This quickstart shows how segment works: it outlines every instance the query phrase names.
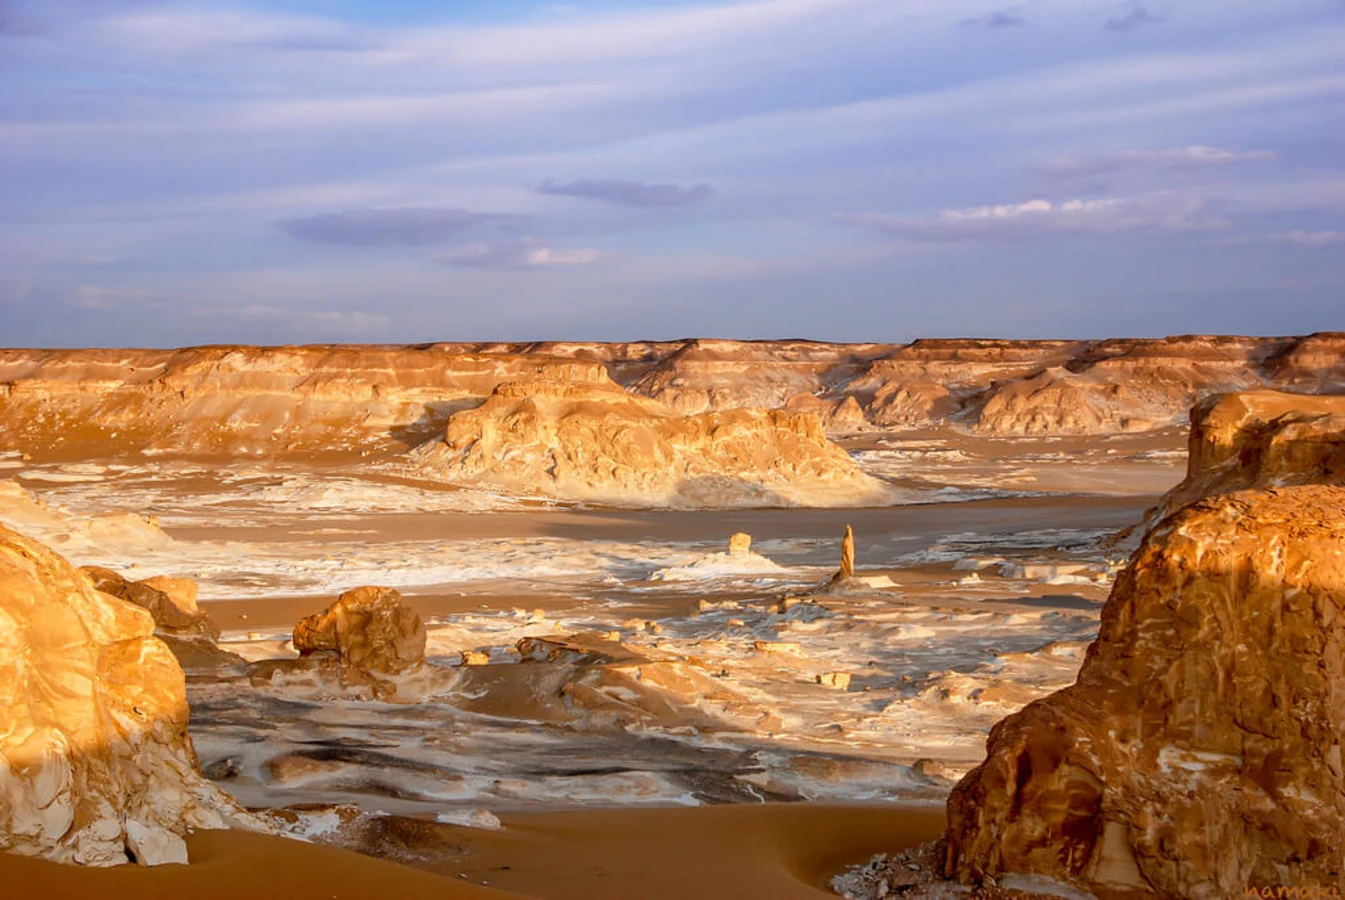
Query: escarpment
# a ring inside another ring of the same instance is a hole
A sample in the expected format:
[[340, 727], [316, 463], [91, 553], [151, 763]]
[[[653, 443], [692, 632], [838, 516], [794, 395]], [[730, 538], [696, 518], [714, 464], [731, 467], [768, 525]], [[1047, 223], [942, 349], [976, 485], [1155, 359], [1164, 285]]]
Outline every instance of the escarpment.
[[452, 414], [482, 404], [500, 384], [540, 380], [587, 385], [616, 383], [633, 396], [654, 399], [681, 416], [764, 408], [816, 413], [833, 434], [877, 428], [952, 426], [994, 436], [1122, 433], [1179, 425], [1191, 404], [1213, 393], [1266, 387], [1311, 394], [1345, 390], [1345, 334], [1319, 334], [1301, 338], [1178, 337], [1148, 340], [1061, 341], [921, 340], [908, 344], [698, 340], [614, 343], [469, 343], [404, 346], [199, 347], [176, 350], [0, 350], [0, 449], [41, 457], [85, 458], [146, 454], [327, 454], [395, 456], [436, 437]]

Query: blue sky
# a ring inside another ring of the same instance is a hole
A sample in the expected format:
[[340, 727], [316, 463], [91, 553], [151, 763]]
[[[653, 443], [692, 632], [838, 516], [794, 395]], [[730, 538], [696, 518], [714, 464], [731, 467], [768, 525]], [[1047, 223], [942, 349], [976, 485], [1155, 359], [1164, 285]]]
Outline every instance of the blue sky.
[[717, 2], [306, 0], [243, 3], [120, 0], [0, 0], [0, 345], [164, 345], [264, 342], [671, 338], [691, 335], [901, 341], [923, 336], [1089, 337], [1207, 332], [1293, 333], [1345, 328], [1345, 4], [1338, 0], [1022, 0], [721, 0]]

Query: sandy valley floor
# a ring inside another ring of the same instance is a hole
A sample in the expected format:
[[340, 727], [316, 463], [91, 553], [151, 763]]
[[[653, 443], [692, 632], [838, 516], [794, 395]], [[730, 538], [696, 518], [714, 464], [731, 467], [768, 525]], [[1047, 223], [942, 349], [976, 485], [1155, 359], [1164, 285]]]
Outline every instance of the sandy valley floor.
[[[624, 511], [512, 499], [416, 482], [379, 464], [228, 462], [183, 459], [66, 463], [0, 458], [0, 519], [47, 541], [74, 561], [196, 577], [233, 660], [188, 661], [193, 737], [208, 774], [250, 807], [330, 802], [438, 823], [454, 838], [418, 864], [462, 884], [484, 883], [534, 897], [690, 896], [680, 860], [694, 854], [717, 896], [812, 897], [841, 865], [938, 834], [942, 802], [953, 781], [982, 758], [988, 727], [1021, 704], [1072, 681], [1124, 552], [1107, 542], [1182, 476], [1184, 438], [1172, 431], [1140, 437], [1007, 441], [908, 431], [848, 441], [852, 456], [892, 488], [892, 506], [849, 510]], [[333, 696], [310, 685], [260, 682], [245, 676], [241, 661], [293, 656], [288, 633], [299, 617], [323, 608], [340, 591], [366, 583], [398, 587], [430, 626], [428, 657], [445, 668], [400, 685], [393, 702]], [[330, 850], [239, 835], [199, 835], [193, 856], [238, 882], [275, 877], [222, 860], [290, 853], [315, 879], [276, 896], [360, 896], [349, 887], [393, 877], [384, 862], [324, 857]], [[862, 589], [807, 598], [834, 570], [845, 524], [855, 528]], [[183, 875], [126, 871], [109, 876], [135, 896], [177, 896]], [[6, 876], [79, 888], [86, 873], [6, 859]], [[518, 648], [525, 637], [559, 641], [579, 633], [587, 644], [548, 662], [525, 661]], [[429, 896], [443, 882], [398, 869], [399, 896]], [[751, 533], [753, 555], [724, 554], [731, 533]], [[659, 873], [672, 864], [683, 878], [677, 893], [658, 893]], [[310, 816], [294, 830], [319, 841], [331, 824]], [[620, 840], [620, 851], [589, 852], [602, 841]], [[490, 664], [459, 666], [465, 652]]]

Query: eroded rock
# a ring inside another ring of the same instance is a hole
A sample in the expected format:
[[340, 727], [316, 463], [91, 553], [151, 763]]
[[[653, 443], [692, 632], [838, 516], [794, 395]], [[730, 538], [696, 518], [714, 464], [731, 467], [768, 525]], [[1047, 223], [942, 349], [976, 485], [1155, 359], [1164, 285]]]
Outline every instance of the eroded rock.
[[423, 663], [427, 634], [420, 617], [402, 603], [401, 595], [394, 589], [368, 586], [356, 588], [341, 594], [336, 602], [325, 610], [301, 620], [294, 629], [293, 644], [302, 657], [318, 654], [334, 655], [344, 665], [363, 670], [391, 674], [400, 673]]
[[203, 778], [187, 731], [188, 715], [183, 672], [166, 646], [152, 635], [156, 624], [146, 609], [95, 590], [87, 577], [45, 546], [0, 526], [0, 849], [61, 862], [103, 866], [134, 860], [148, 865], [187, 861], [182, 835], [191, 829], [254, 824], [231, 799]]
[[1340, 761], [1345, 727], [1345, 488], [1299, 485], [1278, 490], [1238, 492], [1196, 501], [1152, 529], [1119, 579], [1102, 614], [1101, 630], [1074, 685], [1028, 705], [992, 729], [985, 762], [958, 784], [949, 800], [947, 874], [968, 882], [1018, 873], [1054, 878], [1091, 890], [1132, 890], [1195, 898], [1239, 896], [1249, 887], [1312, 883], [1345, 889], [1345, 772]]

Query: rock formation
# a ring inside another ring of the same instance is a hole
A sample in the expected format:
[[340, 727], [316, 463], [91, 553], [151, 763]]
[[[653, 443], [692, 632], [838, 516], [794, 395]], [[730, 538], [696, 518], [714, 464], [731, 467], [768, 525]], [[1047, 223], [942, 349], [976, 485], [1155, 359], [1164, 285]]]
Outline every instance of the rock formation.
[[1345, 395], [1307, 396], [1264, 390], [1213, 396], [1192, 408], [1187, 477], [1165, 497], [1160, 508], [1165, 515], [1198, 498], [1250, 488], [1266, 488], [1302, 484], [1345, 484]]
[[219, 638], [219, 631], [208, 615], [197, 603], [198, 587], [192, 579], [157, 576], [141, 581], [132, 581], [117, 573], [103, 567], [87, 566], [81, 569], [96, 590], [135, 604], [149, 611], [158, 631], [175, 636], [202, 637], [213, 641]]
[[1176, 337], [1154, 340], [1054, 341], [924, 340], [907, 345], [707, 340], [623, 343], [487, 343], [410, 346], [201, 347], [178, 350], [0, 350], [0, 448], [42, 457], [82, 457], [152, 453], [328, 453], [396, 455], [435, 436], [452, 413], [478, 405], [503, 383], [538, 380], [587, 385], [614, 381], [635, 396], [655, 399], [679, 416], [759, 408], [816, 414], [832, 432], [968, 422], [978, 432], [995, 435], [1115, 433], [1178, 425], [1193, 402], [1213, 393], [1268, 387], [1309, 393], [1345, 390], [1345, 334], [1322, 334], [1299, 338]]
[[450, 417], [442, 444], [424, 447], [418, 454], [422, 470], [449, 482], [519, 494], [623, 505], [728, 506], [751, 505], [854, 505], [877, 502], [886, 496], [881, 484], [861, 471], [845, 451], [828, 440], [816, 416], [748, 409], [684, 416], [653, 400], [628, 393], [612, 381], [580, 385], [549, 381], [502, 384], [482, 405]]
[[1248, 888], [1303, 884], [1345, 889], [1345, 763], [1345, 555], [1345, 487], [1306, 485], [1263, 491], [1243, 491], [1202, 499], [1171, 515], [1150, 532], [1118, 581], [1102, 613], [1101, 629], [1073, 686], [1032, 703], [994, 727], [987, 744], [987, 760], [958, 784], [949, 800], [946, 874], [969, 882], [1014, 873], [1045, 876], [1093, 891], [1121, 890], [1194, 898], [1240, 897]]
[[731, 557], [744, 557], [751, 553], [752, 540], [751, 535], [743, 532], [739, 532], [732, 535], [729, 541], [728, 552]]
[[424, 661], [427, 632], [419, 616], [402, 603], [401, 595], [393, 589], [378, 587], [361, 587], [343, 593], [333, 605], [300, 621], [294, 629], [293, 644], [303, 658], [318, 655], [333, 656], [343, 665], [376, 673], [397, 674], [419, 665]]
[[855, 577], [855, 546], [853, 528], [847, 524], [842, 543], [840, 566], [833, 580], [842, 581]]
[[0, 526], [0, 849], [61, 862], [103, 866], [133, 860], [148, 865], [188, 861], [182, 835], [191, 829], [248, 825], [251, 821], [234, 802], [200, 775], [197, 758], [186, 730], [189, 715], [183, 672], [163, 642], [153, 637], [154, 621], [143, 608], [96, 591], [85, 576], [45, 546]]

